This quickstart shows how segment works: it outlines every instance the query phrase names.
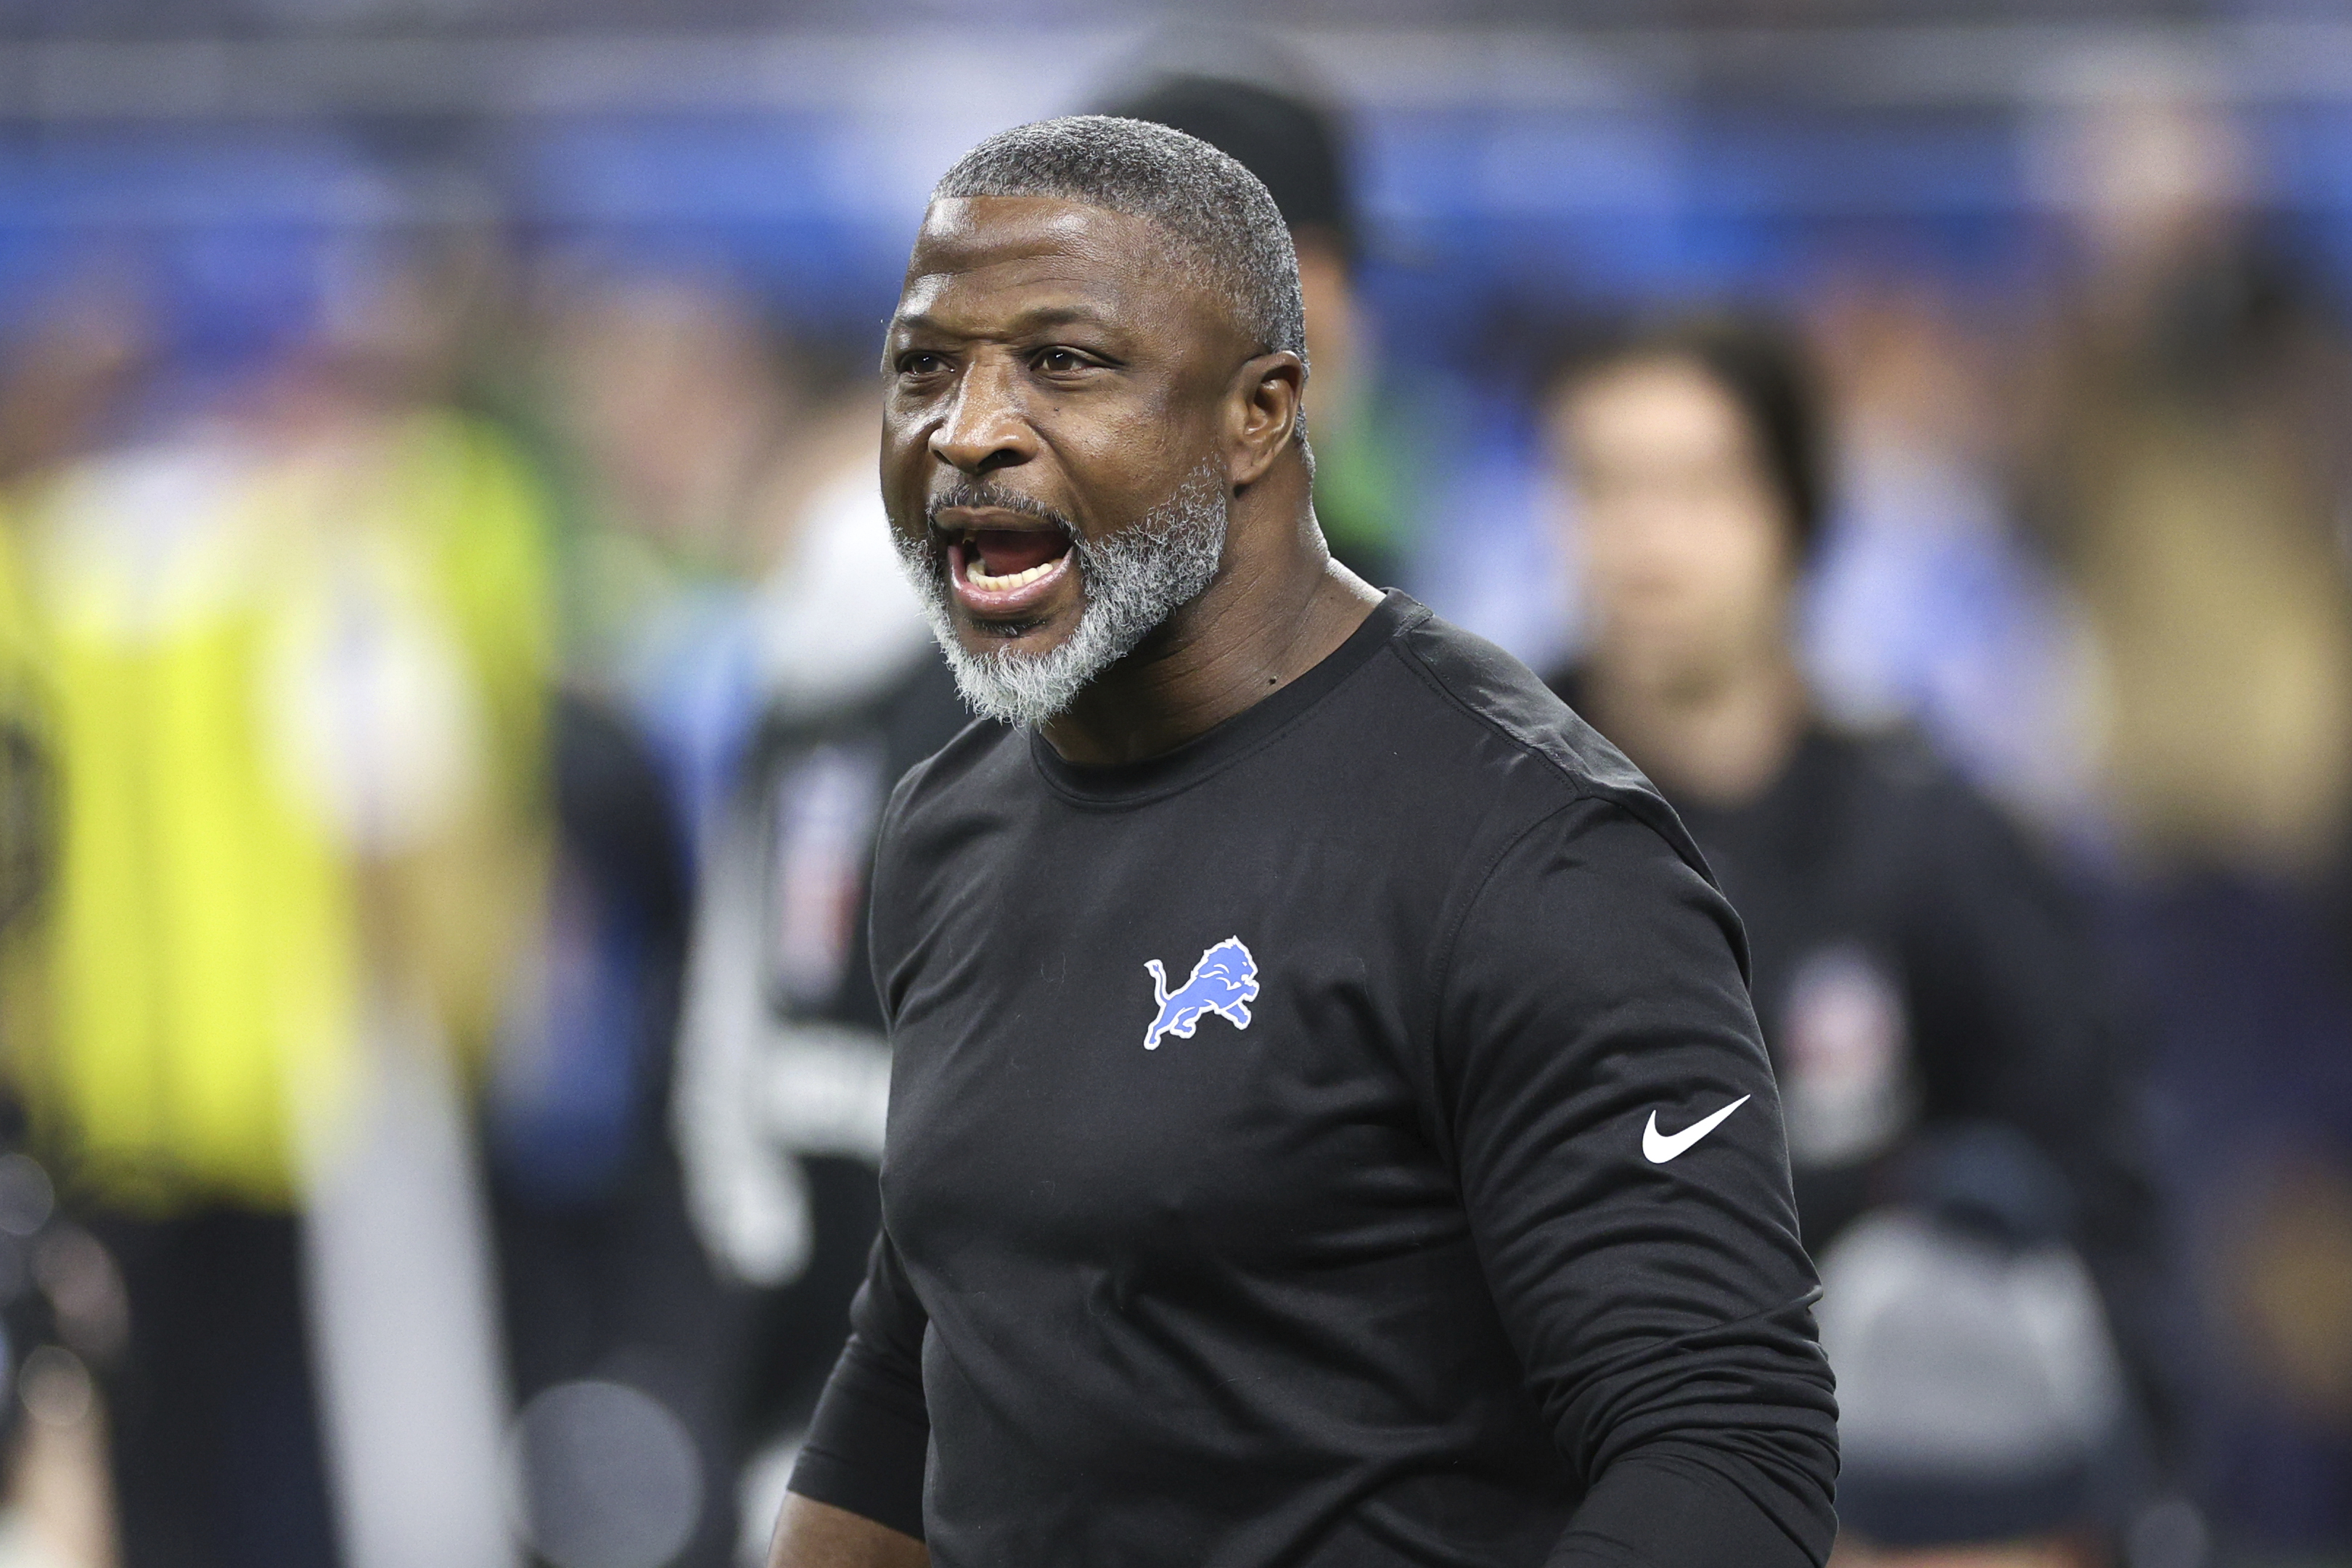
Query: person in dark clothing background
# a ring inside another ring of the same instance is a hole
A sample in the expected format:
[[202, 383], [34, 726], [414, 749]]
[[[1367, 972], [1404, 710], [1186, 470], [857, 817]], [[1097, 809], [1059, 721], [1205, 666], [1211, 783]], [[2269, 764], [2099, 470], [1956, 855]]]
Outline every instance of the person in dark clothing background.
[[678, 1105], [679, 1137], [699, 1166], [704, 1234], [744, 1291], [735, 1419], [749, 1451], [796, 1442], [847, 1333], [847, 1311], [881, 1218], [876, 1175], [889, 1058], [866, 947], [873, 837], [890, 789], [908, 768], [949, 741], [969, 720], [943, 661], [925, 643], [900, 652], [847, 695], [817, 706], [773, 702], [749, 743], [698, 890], [698, 938], [685, 1018], [688, 1085]]
[[2056, 870], [2002, 813], [1908, 734], [1844, 734], [1816, 716], [1790, 636], [1798, 587], [1826, 507], [1822, 423], [1807, 362], [1793, 340], [1761, 321], [1723, 318], [1677, 322], [1633, 333], [1566, 361], [1544, 400], [1549, 450], [1570, 482], [1591, 633], [1582, 655], [1550, 685], [1641, 766], [1674, 804], [1746, 923], [1754, 952], [1753, 997], [1781, 1086], [1803, 1239], [1818, 1258], [1871, 1207], [1906, 1198], [1948, 1207], [1955, 1183], [2000, 1210], [2004, 1228], [2054, 1230], [2080, 1250], [2098, 1281], [2147, 1416], [2163, 1427], [2173, 1406], [2148, 1317], [2161, 1295], [2153, 1198], [2142, 1159], [2137, 1074], [2087, 928]]
[[700, 827], [669, 1124], [683, 1168], [688, 1211], [726, 1288], [731, 1320], [725, 1344], [713, 1350], [728, 1386], [727, 1420], [743, 1460], [737, 1525], [763, 1541], [819, 1390], [847, 1333], [847, 1309], [880, 1218], [876, 1180], [890, 1062], [865, 948], [872, 837], [888, 792], [905, 770], [950, 739], [969, 719], [896, 561], [874, 486], [870, 388], [832, 390], [824, 433], [803, 443], [817, 456], [781, 465], [811, 484], [771, 497], [776, 562], [758, 591], [751, 690], [757, 705], [719, 798]]

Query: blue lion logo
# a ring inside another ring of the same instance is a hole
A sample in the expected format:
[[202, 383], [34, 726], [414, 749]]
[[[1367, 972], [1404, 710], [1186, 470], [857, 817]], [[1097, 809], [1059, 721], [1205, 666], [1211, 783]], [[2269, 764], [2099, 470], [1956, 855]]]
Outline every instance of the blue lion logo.
[[1205, 949], [1188, 979], [1172, 993], [1168, 990], [1165, 972], [1159, 959], [1148, 960], [1145, 966], [1153, 982], [1159, 1011], [1146, 1033], [1145, 1049], [1153, 1051], [1165, 1034], [1191, 1039], [1202, 1017], [1213, 1011], [1223, 1016], [1237, 1029], [1246, 1029], [1252, 1019], [1248, 1004], [1261, 993], [1256, 965], [1247, 947], [1235, 936]]

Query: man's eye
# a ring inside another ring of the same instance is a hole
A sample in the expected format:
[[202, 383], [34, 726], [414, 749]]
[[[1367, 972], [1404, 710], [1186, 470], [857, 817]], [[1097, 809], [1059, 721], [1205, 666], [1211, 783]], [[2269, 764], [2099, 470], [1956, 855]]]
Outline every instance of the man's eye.
[[900, 356], [898, 362], [898, 372], [903, 375], [922, 376], [936, 373], [946, 368], [946, 361], [941, 355], [927, 351], [910, 351]]
[[1048, 373], [1066, 373], [1088, 367], [1093, 361], [1076, 351], [1066, 348], [1050, 348], [1043, 350], [1036, 356], [1035, 364], [1039, 370]]

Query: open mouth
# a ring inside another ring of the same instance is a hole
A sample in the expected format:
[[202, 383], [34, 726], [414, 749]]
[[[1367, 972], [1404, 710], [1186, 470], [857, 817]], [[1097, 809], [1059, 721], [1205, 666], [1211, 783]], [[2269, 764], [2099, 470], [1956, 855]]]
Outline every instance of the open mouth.
[[1027, 518], [951, 507], [936, 520], [946, 545], [949, 574], [957, 596], [975, 613], [998, 618], [1033, 613], [1053, 595], [1075, 567], [1071, 540], [1062, 529]]

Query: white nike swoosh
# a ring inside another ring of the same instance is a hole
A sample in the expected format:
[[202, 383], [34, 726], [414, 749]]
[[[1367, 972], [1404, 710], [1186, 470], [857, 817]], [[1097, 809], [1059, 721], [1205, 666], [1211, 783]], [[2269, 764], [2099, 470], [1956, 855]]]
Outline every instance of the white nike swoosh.
[[1654, 1164], [1664, 1164], [1675, 1158], [1705, 1138], [1753, 1096], [1744, 1096], [1673, 1136], [1661, 1134], [1656, 1124], [1656, 1113], [1653, 1110], [1643, 1134], [1642, 1150], [1646, 1159]]

